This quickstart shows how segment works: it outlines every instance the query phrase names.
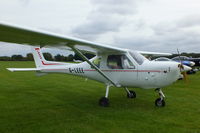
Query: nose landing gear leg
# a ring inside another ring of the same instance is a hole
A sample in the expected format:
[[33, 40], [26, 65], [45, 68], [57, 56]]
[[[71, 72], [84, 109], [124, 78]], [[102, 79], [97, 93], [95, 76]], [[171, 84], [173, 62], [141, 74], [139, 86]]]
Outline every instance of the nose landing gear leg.
[[158, 107], [164, 107], [165, 105], [165, 101], [164, 100], [165, 96], [160, 88], [158, 88], [154, 90], [157, 91], [159, 95], [160, 98], [157, 98], [155, 101], [155, 105]]

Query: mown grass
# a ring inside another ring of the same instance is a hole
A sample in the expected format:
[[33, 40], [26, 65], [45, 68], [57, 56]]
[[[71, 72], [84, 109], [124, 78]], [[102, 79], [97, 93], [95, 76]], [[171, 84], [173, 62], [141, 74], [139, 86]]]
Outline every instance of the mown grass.
[[152, 90], [133, 89], [137, 92], [137, 99], [127, 99], [125, 91], [123, 89], [111, 88], [109, 97], [111, 106], [107, 108], [99, 107], [98, 102], [99, 98], [105, 94], [105, 87], [103, 84], [89, 80], [86, 82], [84, 78], [69, 75], [59, 74], [51, 74], [40, 77], [35, 76], [35, 72], [17, 72], [13, 73], [6, 70], [7, 67], [34, 67], [34, 62], [0, 62], [0, 133], [89, 133], [112, 133], [153, 132], [187, 132], [196, 133], [200, 132], [200, 79], [200, 73], [189, 76], [189, 83], [185, 84], [183, 81], [179, 81], [163, 90], [166, 96], [166, 107], [162, 108], [156, 108], [154, 105], [154, 101], [157, 97], [157, 93]]

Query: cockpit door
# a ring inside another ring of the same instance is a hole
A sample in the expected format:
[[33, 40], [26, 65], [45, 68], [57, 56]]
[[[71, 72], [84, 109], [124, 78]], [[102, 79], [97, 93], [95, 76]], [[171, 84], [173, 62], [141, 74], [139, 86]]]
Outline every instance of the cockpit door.
[[137, 83], [137, 66], [134, 61], [132, 61], [128, 54], [121, 54], [119, 55], [117, 54], [107, 55], [107, 66], [109, 74], [116, 82], [122, 86], [132, 86]]

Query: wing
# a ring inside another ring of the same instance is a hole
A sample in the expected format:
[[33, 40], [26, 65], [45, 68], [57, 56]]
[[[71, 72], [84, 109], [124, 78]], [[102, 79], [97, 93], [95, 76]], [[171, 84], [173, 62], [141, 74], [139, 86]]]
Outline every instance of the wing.
[[56, 46], [56, 47], [60, 46], [60, 48], [65, 48], [62, 46], [75, 47], [81, 50], [86, 50], [93, 52], [101, 53], [108, 52], [106, 53], [115, 52], [122, 53], [126, 52], [126, 50], [121, 48], [118, 48], [106, 45], [95, 43], [88, 41], [80, 39], [74, 38], [59, 34], [57, 34], [36, 29], [24, 27], [21, 27], [16, 25], [4, 23], [0, 22], [0, 41], [12, 43], [23, 44], [29, 45], [44, 46], [48, 45], [49, 46]]

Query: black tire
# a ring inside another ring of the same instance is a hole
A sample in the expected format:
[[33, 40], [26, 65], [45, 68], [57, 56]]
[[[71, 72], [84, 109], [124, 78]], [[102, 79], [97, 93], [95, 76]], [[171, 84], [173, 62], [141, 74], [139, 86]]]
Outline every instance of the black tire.
[[161, 98], [157, 98], [155, 101], [155, 105], [158, 107], [164, 107], [165, 105], [165, 103], [164, 98], [162, 101]]
[[136, 92], [134, 91], [129, 91], [130, 93], [131, 94], [127, 93], [127, 98], [136, 98]]
[[105, 97], [101, 97], [103, 98], [100, 98], [99, 103], [100, 106], [104, 107], [108, 107], [109, 105], [109, 99]]

